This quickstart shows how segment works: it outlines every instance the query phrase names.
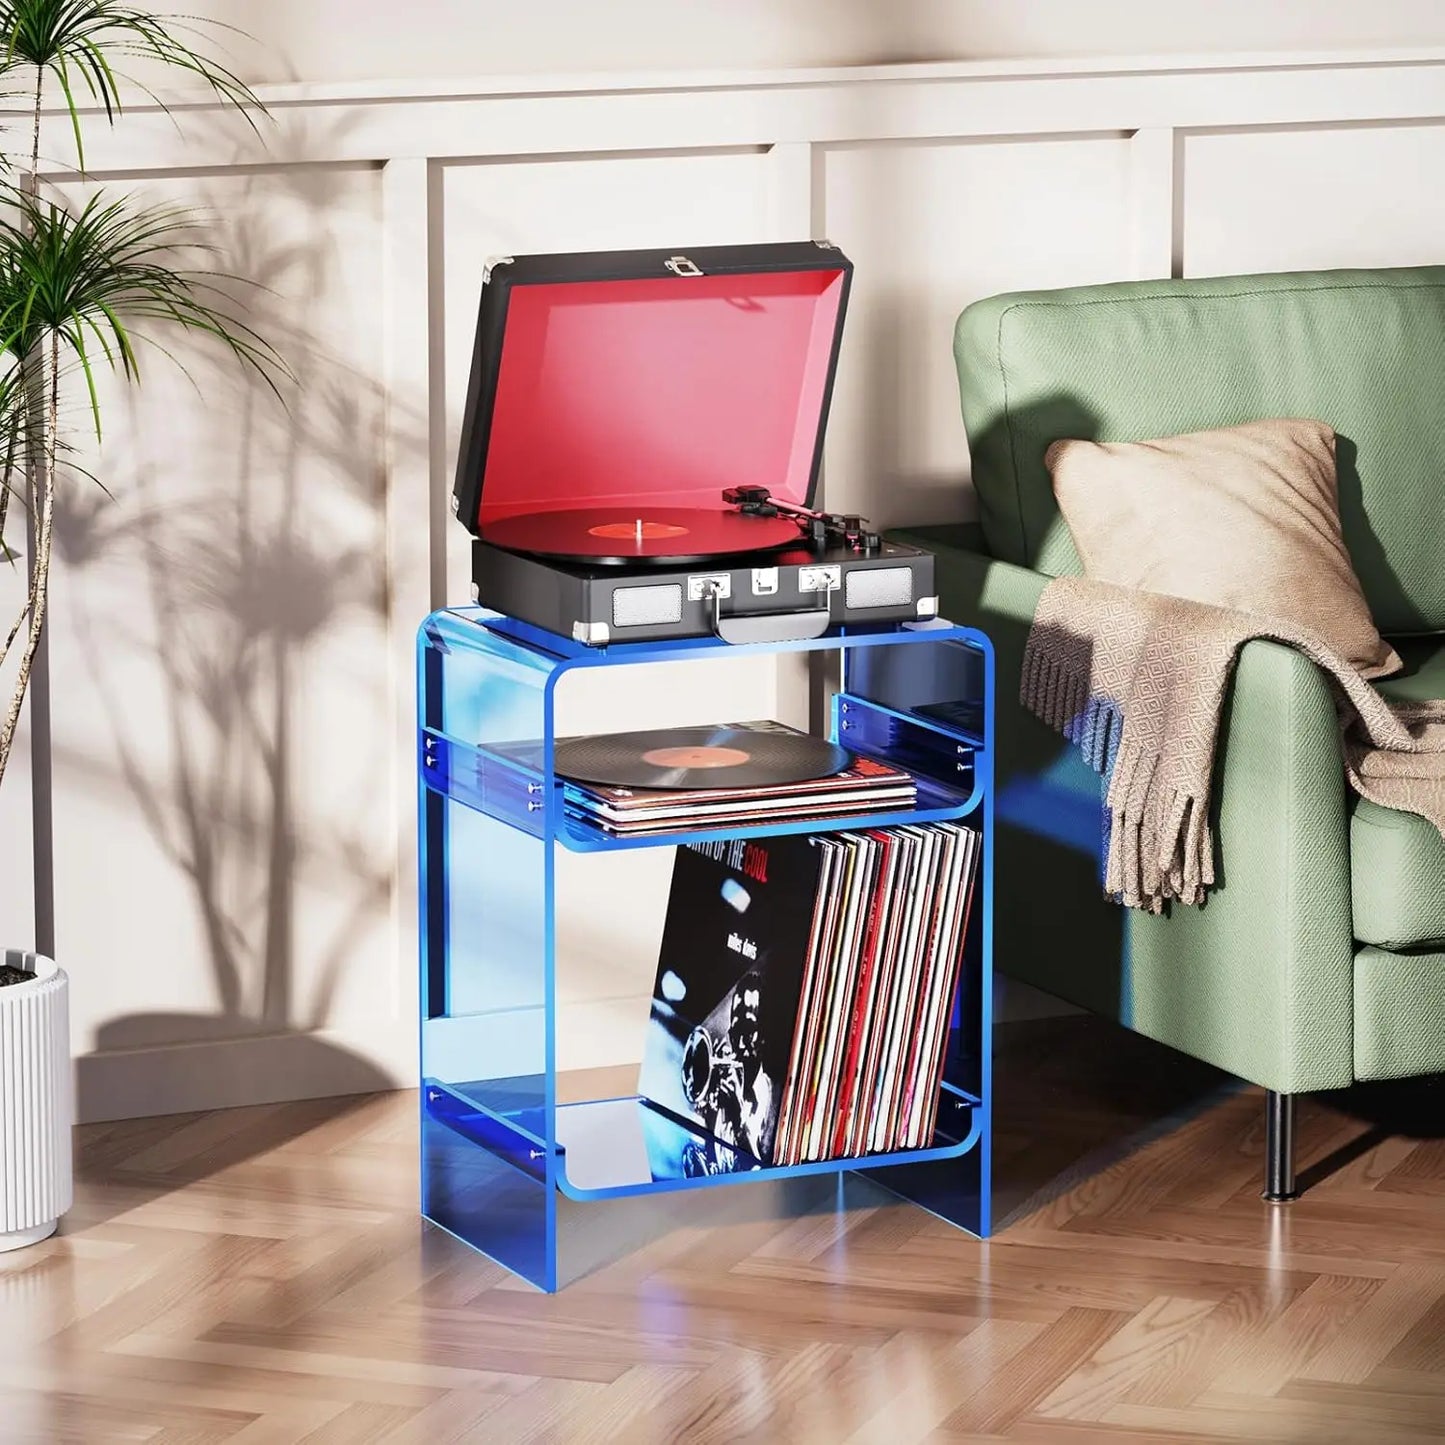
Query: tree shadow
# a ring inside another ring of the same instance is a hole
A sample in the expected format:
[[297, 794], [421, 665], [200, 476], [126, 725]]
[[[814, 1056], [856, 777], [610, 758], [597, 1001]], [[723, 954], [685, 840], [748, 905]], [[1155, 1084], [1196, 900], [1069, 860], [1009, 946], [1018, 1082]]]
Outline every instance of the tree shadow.
[[[278, 380], [279, 397], [182, 337], [176, 353], [195, 382], [199, 419], [177, 416], [191, 441], [167, 457], [155, 440], [168, 424], [148, 392], [122, 394], [115, 412], [143, 442], [127, 467], [109, 436], [103, 475], [118, 504], [91, 488], [70, 487], [56, 529], [58, 554], [68, 570], [102, 574], [127, 603], [106, 615], [78, 614], [74, 633], [109, 726], [114, 772], [91, 751], [64, 761], [100, 789], [120, 787], [188, 897], [216, 1008], [140, 1011], [107, 1020], [95, 1030], [95, 1053], [77, 1060], [80, 1116], [107, 1115], [105, 1055], [118, 1051], [266, 1039], [284, 1039], [284, 1075], [296, 1087], [351, 1093], [394, 1087], [398, 1081], [356, 1052], [328, 1039], [350, 963], [390, 917], [392, 882], [390, 704], [385, 645], [374, 636], [389, 622], [384, 418], [424, 436], [424, 410], [383, 394], [381, 382], [325, 333], [344, 260], [332, 210], [362, 168], [281, 166], [206, 180], [199, 203], [216, 219], [207, 229], [225, 268], [259, 286], [227, 286], [239, 314], [277, 346], [293, 375]], [[287, 1083], [257, 1080], [256, 1097], [271, 1097]], [[175, 936], [189, 938], [191, 920], [179, 920]], [[355, 692], [354, 717], [341, 700]]]

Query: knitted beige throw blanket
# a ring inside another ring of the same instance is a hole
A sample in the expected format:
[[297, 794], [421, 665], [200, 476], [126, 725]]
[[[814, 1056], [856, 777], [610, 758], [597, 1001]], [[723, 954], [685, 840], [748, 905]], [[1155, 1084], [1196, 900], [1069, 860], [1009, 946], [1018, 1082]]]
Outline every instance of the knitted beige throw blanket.
[[1020, 694], [1023, 705], [1078, 746], [1107, 784], [1105, 892], [1127, 905], [1159, 912], [1168, 899], [1197, 905], [1214, 882], [1214, 844], [1209, 819], [1210, 784], [1223, 701], [1237, 655], [1246, 641], [1265, 637], [1298, 649], [1328, 673], [1336, 691], [1347, 777], [1358, 794], [1380, 805], [1422, 815], [1445, 834], [1445, 702], [1391, 704], [1344, 660], [1315, 638], [1285, 623], [1258, 615], [1071, 577], [1054, 579], [1044, 590], [1025, 648]]

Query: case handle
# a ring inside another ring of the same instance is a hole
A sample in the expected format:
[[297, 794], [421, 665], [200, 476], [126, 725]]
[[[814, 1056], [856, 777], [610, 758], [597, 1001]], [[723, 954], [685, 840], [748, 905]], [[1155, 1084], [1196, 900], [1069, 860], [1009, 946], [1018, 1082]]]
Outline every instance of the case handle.
[[734, 645], [810, 640], [821, 636], [831, 624], [831, 613], [828, 607], [799, 612], [754, 613], [726, 618], [722, 615], [720, 590], [715, 583], [709, 582], [705, 584], [705, 602], [709, 624], [714, 634], [727, 644]]

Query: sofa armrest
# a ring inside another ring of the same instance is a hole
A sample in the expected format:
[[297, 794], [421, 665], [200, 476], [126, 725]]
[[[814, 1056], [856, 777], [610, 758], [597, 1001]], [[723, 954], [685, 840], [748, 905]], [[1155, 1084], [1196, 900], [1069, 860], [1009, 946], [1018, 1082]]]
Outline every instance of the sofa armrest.
[[1020, 666], [1029, 625], [1048, 576], [958, 547], [958, 532], [921, 529], [893, 535], [935, 552], [942, 615], [990, 634], [998, 663], [997, 854], [996, 960], [1001, 970], [1264, 1086], [1287, 1093], [1344, 1086], [1352, 1081], [1352, 934], [1346, 797], [1334, 703], [1324, 675], [1300, 653], [1270, 641], [1251, 641], [1241, 653], [1221, 728], [1214, 786], [1220, 881], [1202, 908], [1174, 907], [1158, 918], [1109, 904], [1100, 896], [1101, 784], [1071, 747], [1017, 704]]

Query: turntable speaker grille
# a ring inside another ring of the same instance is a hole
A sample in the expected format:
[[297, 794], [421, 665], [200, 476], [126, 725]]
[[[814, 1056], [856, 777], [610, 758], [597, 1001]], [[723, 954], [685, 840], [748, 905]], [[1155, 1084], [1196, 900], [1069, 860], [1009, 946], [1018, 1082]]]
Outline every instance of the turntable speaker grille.
[[682, 588], [679, 583], [616, 588], [612, 594], [612, 624], [617, 627], [652, 625], [681, 622], [683, 609]]
[[845, 579], [845, 602], [848, 608], [860, 609], [905, 606], [913, 601], [913, 573], [911, 567], [901, 566], [854, 570], [847, 573]]

